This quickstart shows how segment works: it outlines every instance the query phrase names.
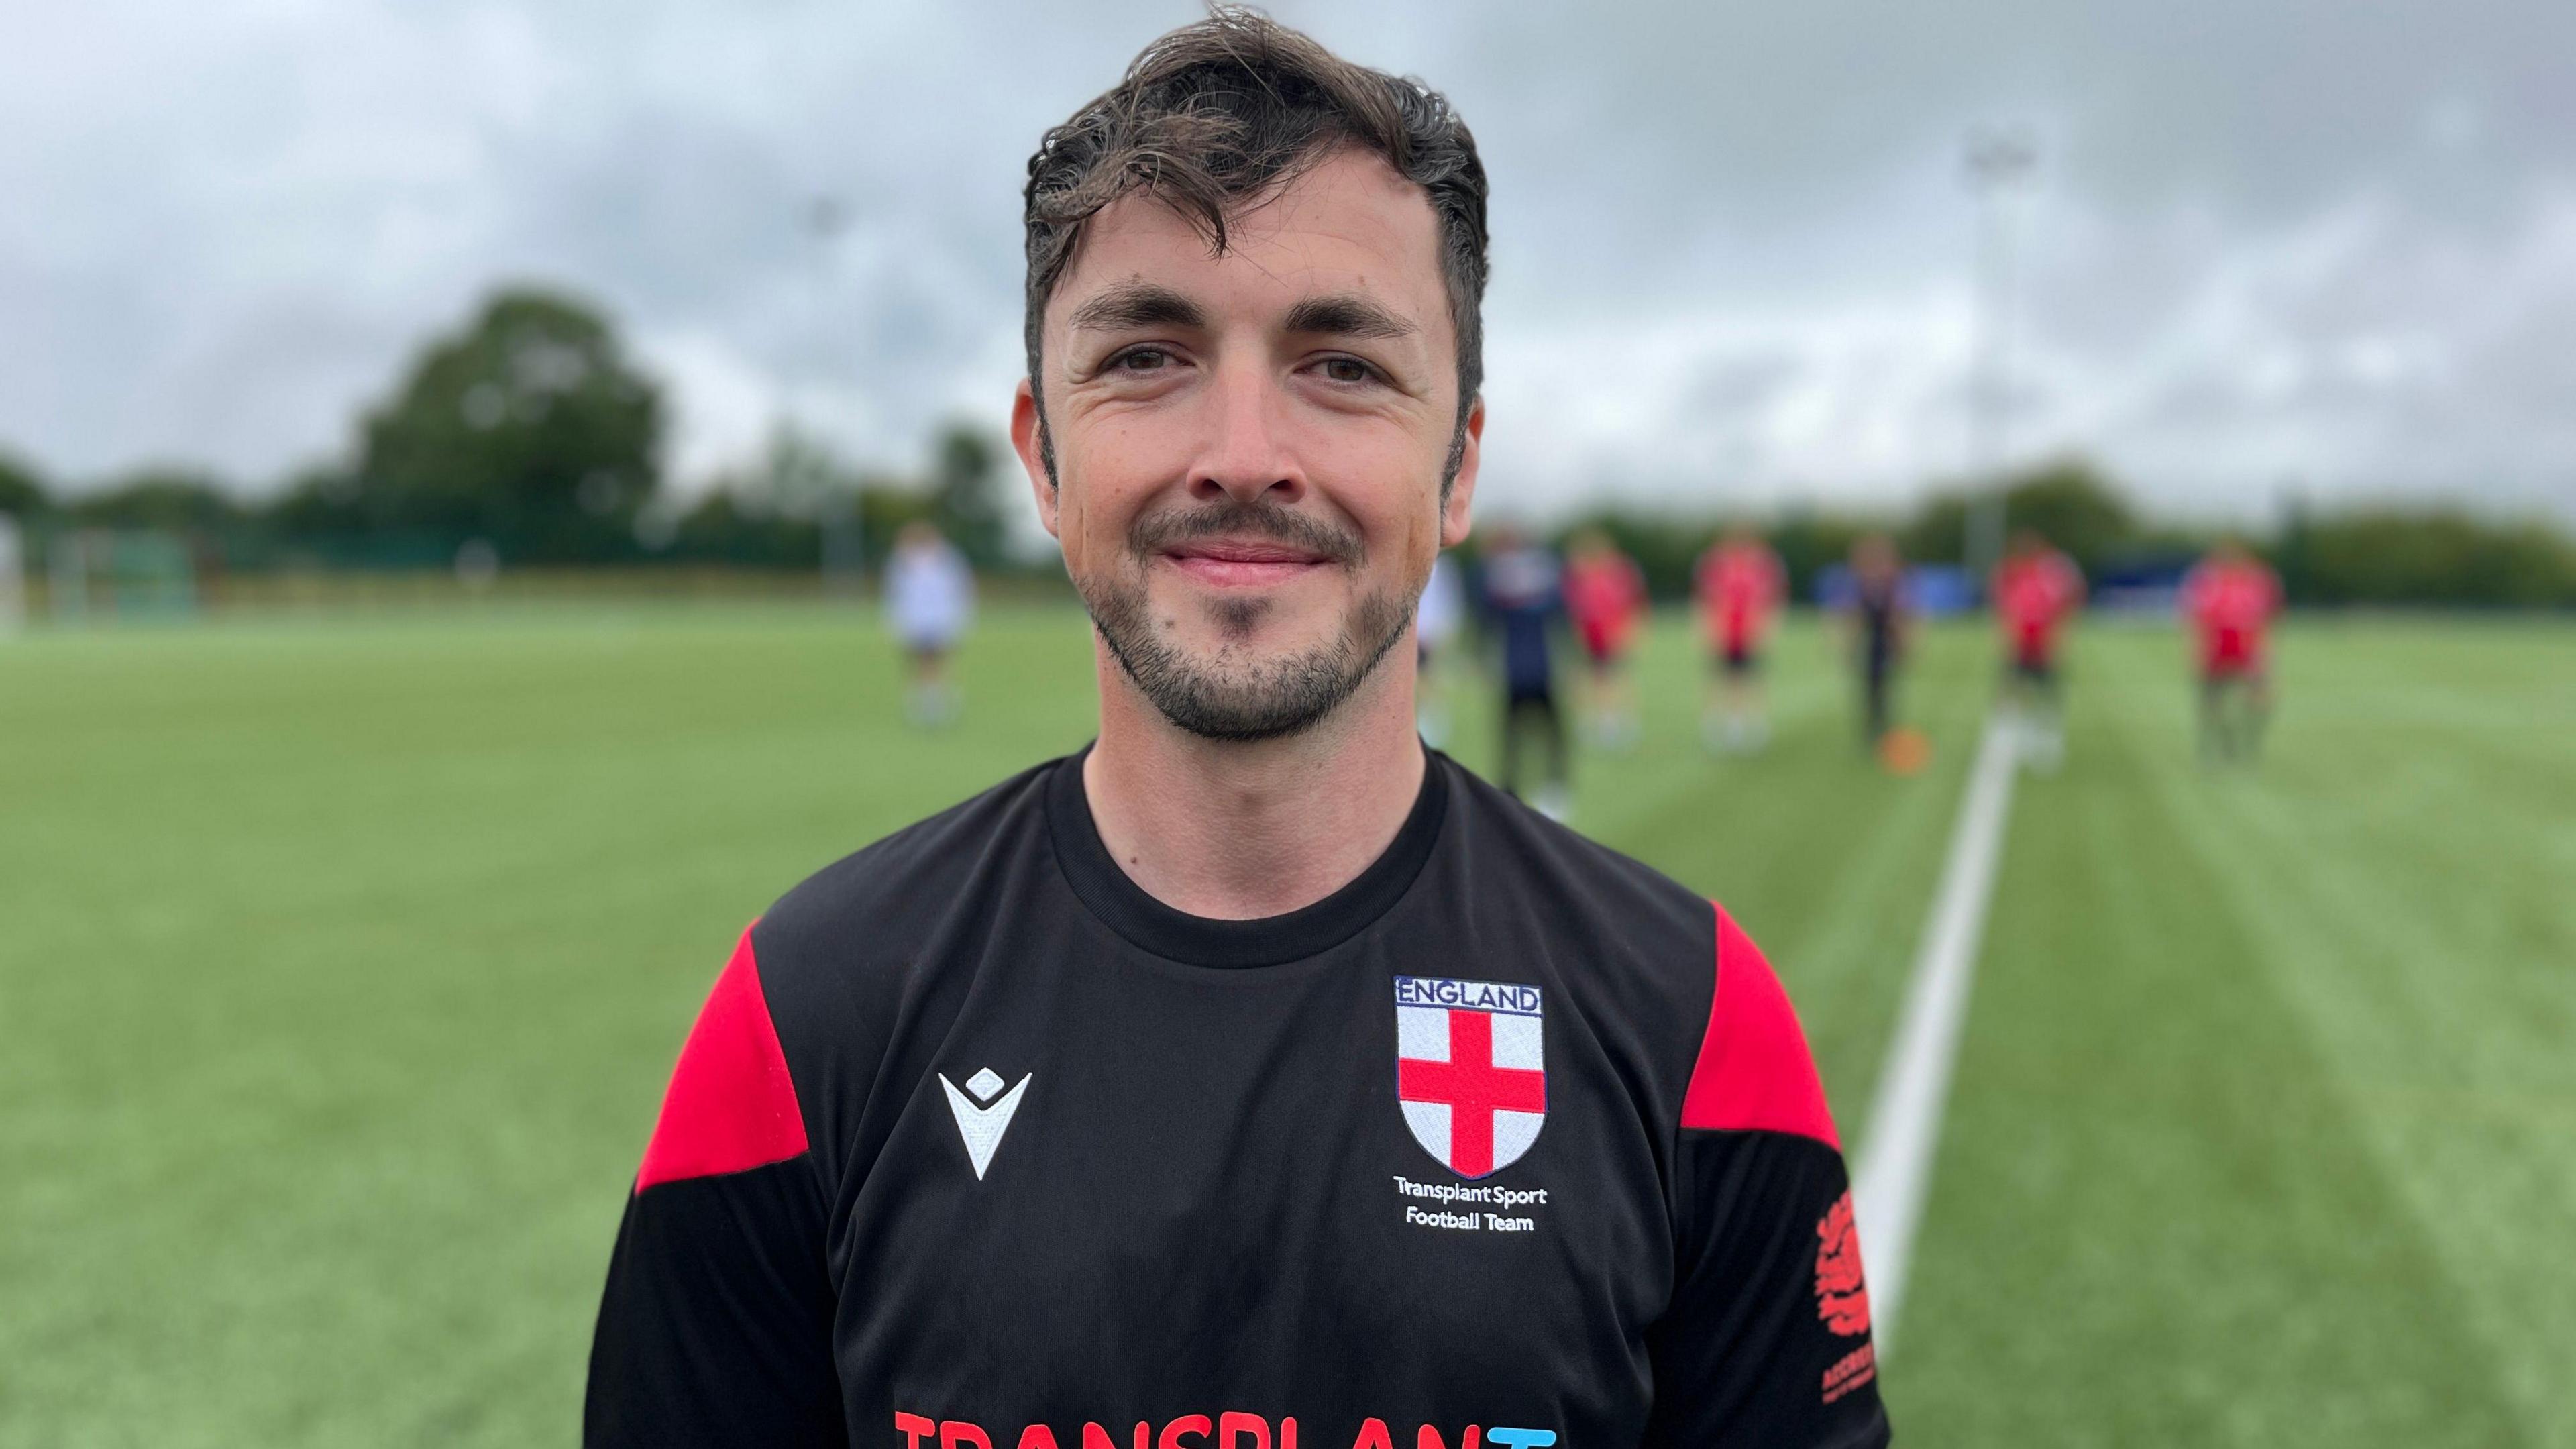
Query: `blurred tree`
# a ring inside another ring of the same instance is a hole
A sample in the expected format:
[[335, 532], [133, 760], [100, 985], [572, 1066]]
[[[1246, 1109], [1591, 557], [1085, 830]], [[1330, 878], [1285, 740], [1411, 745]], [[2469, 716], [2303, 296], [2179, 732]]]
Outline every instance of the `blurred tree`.
[[999, 464], [1004, 452], [1002, 445], [979, 428], [965, 422], [952, 422], [941, 429], [934, 443], [929, 486], [929, 516], [953, 544], [977, 567], [991, 567], [1004, 561], [1006, 530]]
[[835, 528], [854, 524], [868, 564], [880, 562], [901, 524], [930, 514], [930, 500], [925, 491], [904, 488], [852, 465], [821, 439], [782, 427], [757, 465], [718, 478], [715, 488], [679, 517], [658, 552], [683, 561], [737, 564], [750, 567], [811, 569], [824, 562]]
[[678, 517], [662, 553], [683, 561], [763, 568], [815, 568], [821, 554], [820, 519], [856, 481], [824, 445], [783, 424], [774, 430], [766, 450], [754, 464], [719, 475], [712, 489]]
[[2281, 527], [2271, 552], [2271, 561], [2281, 582], [2284, 593], [2291, 600], [2306, 601], [2315, 597], [2316, 589], [2311, 561], [2311, 515], [2303, 494], [2293, 487], [2288, 491]]
[[914, 520], [932, 517], [930, 500], [918, 492], [885, 485], [869, 486], [859, 494], [862, 528], [871, 568], [880, 567], [891, 551], [895, 540], [903, 525]]
[[264, 510], [268, 520], [281, 533], [301, 536], [356, 533], [364, 526], [365, 516], [356, 475], [343, 465], [321, 463], [293, 474]]
[[1561, 547], [1585, 531], [1598, 530], [1637, 563], [1651, 597], [1665, 602], [1688, 597], [1696, 558], [1714, 532], [1710, 520], [1667, 513], [1630, 512], [1611, 507], [1573, 519], [1557, 538]]
[[767, 450], [757, 468], [730, 481], [728, 487], [752, 509], [810, 521], [825, 518], [841, 510], [866, 483], [857, 470], [822, 440], [785, 423], [774, 431]]
[[1902, 525], [1893, 531], [1900, 550], [1909, 561], [1922, 562], [1959, 563], [1965, 556], [1965, 540], [1972, 496], [1945, 491], [1928, 497]]
[[358, 513], [372, 528], [434, 531], [459, 539], [484, 537], [509, 561], [585, 562], [632, 556], [636, 515], [658, 488], [663, 412], [657, 387], [629, 364], [607, 319], [580, 302], [539, 290], [517, 289], [493, 296], [460, 334], [430, 342], [394, 397], [364, 419], [356, 479]]
[[2457, 512], [2372, 509], [2307, 519], [2301, 533], [2303, 572], [2309, 592], [2304, 602], [2375, 605], [2464, 605], [2490, 608], [2576, 606], [2576, 543], [2538, 522], [2492, 522]]
[[0, 452], [0, 511], [25, 521], [50, 510], [50, 499], [42, 480], [32, 466], [5, 452]]
[[2136, 544], [2140, 536], [2140, 521], [2116, 485], [2095, 465], [2079, 457], [2049, 462], [2011, 485], [2006, 494], [2006, 522], [2010, 529], [2034, 528], [2089, 573], [2097, 572]]
[[[2054, 459], [2016, 476], [2005, 488], [2006, 529], [2034, 528], [2092, 576], [2129, 555], [2142, 541], [2140, 521], [2116, 485], [2099, 467], [2082, 457]], [[1941, 491], [1926, 500], [1899, 532], [1899, 546], [1910, 560], [1953, 563], [1964, 557], [1968, 513], [1972, 495]]]
[[684, 562], [724, 564], [740, 567], [813, 569], [820, 555], [820, 529], [813, 520], [790, 517], [750, 500], [736, 491], [720, 488], [711, 492], [678, 518], [666, 551], [668, 556]]
[[185, 610], [194, 607], [201, 589], [216, 585], [230, 558], [251, 546], [260, 527], [257, 517], [211, 474], [176, 465], [141, 468], [99, 489], [65, 499], [51, 522], [58, 528], [118, 530], [120, 536], [108, 548], [118, 610], [134, 605]]
[[[2371, 509], [2319, 514], [2299, 502], [2294, 501], [2269, 549], [2294, 604], [2515, 608], [2576, 608], [2576, 539], [2551, 523], [2498, 521], [2444, 508]], [[2158, 524], [2141, 517], [2102, 470], [2081, 458], [2065, 458], [2017, 476], [2005, 494], [2009, 526], [2035, 528], [2075, 559], [2090, 579], [2166, 580], [2178, 577], [2213, 541], [2206, 528]], [[1844, 562], [1859, 533], [1888, 527], [1909, 559], [1930, 564], [1955, 561], [1963, 545], [1969, 499], [1958, 492], [1935, 493], [1894, 523], [1863, 516], [1795, 509], [1765, 529], [1788, 571], [1793, 599], [1813, 600], [1818, 573]], [[1687, 595], [1691, 562], [1728, 521], [1722, 514], [1628, 513], [1606, 508], [1569, 521], [1559, 538], [1597, 526], [1640, 562], [1654, 597], [1668, 601]]]
[[[1640, 564], [1651, 597], [1665, 603], [1690, 598], [1698, 558], [1736, 520], [1724, 514], [1622, 512], [1612, 508], [1573, 518], [1558, 534], [1560, 545], [1586, 529], [1598, 528]], [[1792, 598], [1812, 599], [1814, 579], [1820, 570], [1844, 562], [1855, 537], [1875, 525], [1857, 516], [1823, 515], [1802, 508], [1764, 529], [1788, 572]]]
[[1855, 542], [1863, 533], [1886, 526], [1855, 516], [1821, 514], [1805, 509], [1794, 511], [1770, 532], [1770, 540], [1787, 573], [1790, 599], [1802, 602], [1815, 602], [1819, 575], [1828, 568], [1846, 565]]
[[241, 529], [250, 513], [209, 474], [183, 468], [157, 467], [141, 470], [103, 488], [66, 501], [63, 511], [68, 518], [84, 524], [118, 528], [158, 529], [217, 539]]
[[294, 473], [258, 511], [258, 528], [228, 550], [233, 564], [251, 569], [285, 564], [356, 568], [442, 569], [452, 565], [461, 539], [452, 528], [426, 523], [390, 524], [371, 514], [352, 466], [337, 461], [310, 465]]

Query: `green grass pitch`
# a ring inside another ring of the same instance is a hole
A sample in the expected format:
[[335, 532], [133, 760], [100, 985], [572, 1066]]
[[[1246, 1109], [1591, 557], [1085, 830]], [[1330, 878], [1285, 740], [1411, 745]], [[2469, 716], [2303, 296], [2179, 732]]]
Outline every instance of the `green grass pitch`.
[[[32, 635], [0, 648], [0, 1447], [569, 1443], [597, 1289], [617, 1212], [684, 1027], [740, 926], [808, 870], [1088, 735], [1089, 656], [1078, 614], [997, 611], [964, 659], [965, 721], [937, 735], [902, 726], [889, 647], [863, 615], [804, 606], [499, 611]], [[2557, 625], [2299, 624], [2282, 641], [2283, 715], [2260, 771], [2212, 774], [2192, 761], [2179, 643], [2165, 630], [2093, 626], [2075, 642], [2069, 762], [2021, 782], [1888, 1396], [1904, 1441], [1919, 1445], [2576, 1445], [2576, 1403], [2557, 1388], [2576, 1345], [2576, 630]], [[1857, 1142], [1991, 682], [1987, 641], [1964, 627], [1928, 637], [1906, 701], [1938, 747], [1927, 774], [1890, 780], [1861, 760], [1824, 630], [1799, 621], [1775, 651], [1775, 743], [1756, 759], [1703, 757], [1691, 729], [1701, 678], [1676, 620], [1647, 641], [1642, 746], [1580, 761], [1579, 825], [1727, 901], [1776, 959], [1805, 1019], [1849, 1139]], [[1462, 692], [1458, 754], [1481, 766], [1491, 727]]]

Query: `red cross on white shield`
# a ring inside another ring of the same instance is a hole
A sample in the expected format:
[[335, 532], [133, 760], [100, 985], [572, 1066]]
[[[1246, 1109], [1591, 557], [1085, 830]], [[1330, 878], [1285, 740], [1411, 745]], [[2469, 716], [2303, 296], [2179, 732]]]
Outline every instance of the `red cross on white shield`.
[[1546, 1109], [1541, 1020], [1537, 1014], [1443, 1006], [1398, 1004], [1398, 1098], [1413, 1136], [1437, 1159], [1464, 1178], [1482, 1178], [1517, 1160], [1536, 1140]]

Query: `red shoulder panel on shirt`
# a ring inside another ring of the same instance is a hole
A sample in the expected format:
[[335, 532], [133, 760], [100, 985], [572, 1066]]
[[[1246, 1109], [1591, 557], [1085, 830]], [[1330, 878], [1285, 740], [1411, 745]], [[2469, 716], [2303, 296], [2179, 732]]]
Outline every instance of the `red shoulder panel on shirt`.
[[809, 1138], [760, 981], [750, 932], [747, 928], [701, 1011], [676, 1064], [635, 1184], [638, 1192], [662, 1182], [738, 1172], [790, 1159], [806, 1151]]
[[1839, 1149], [1839, 1139], [1800, 1026], [1786, 993], [1762, 954], [1722, 907], [1717, 907], [1716, 985], [1705, 1035], [1683, 1102], [1681, 1126], [1706, 1130], [1773, 1131], [1805, 1136]]

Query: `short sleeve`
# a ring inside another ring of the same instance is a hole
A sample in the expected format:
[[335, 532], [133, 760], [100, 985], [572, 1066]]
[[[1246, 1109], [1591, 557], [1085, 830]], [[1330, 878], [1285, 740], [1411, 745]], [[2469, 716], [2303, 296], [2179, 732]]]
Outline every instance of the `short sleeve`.
[[1709, 1449], [1740, 1445], [1782, 1449], [1885, 1445], [1890, 1428], [1878, 1394], [1868, 1303], [1845, 1165], [1818, 1078], [1788, 997], [1759, 951], [1721, 908], [1717, 919], [1716, 987], [1702, 1047], [1685, 1099], [1676, 1158], [1681, 1213], [1674, 1299], [1648, 1336], [1657, 1393], [1647, 1443]]
[[619, 1230], [595, 1332], [585, 1404], [584, 1443], [590, 1446], [825, 1446], [846, 1442], [830, 1340], [835, 1306], [824, 1253], [827, 1204], [809, 1154], [803, 1118], [761, 983], [751, 936], [747, 931], [702, 1009], [676, 1065]]

